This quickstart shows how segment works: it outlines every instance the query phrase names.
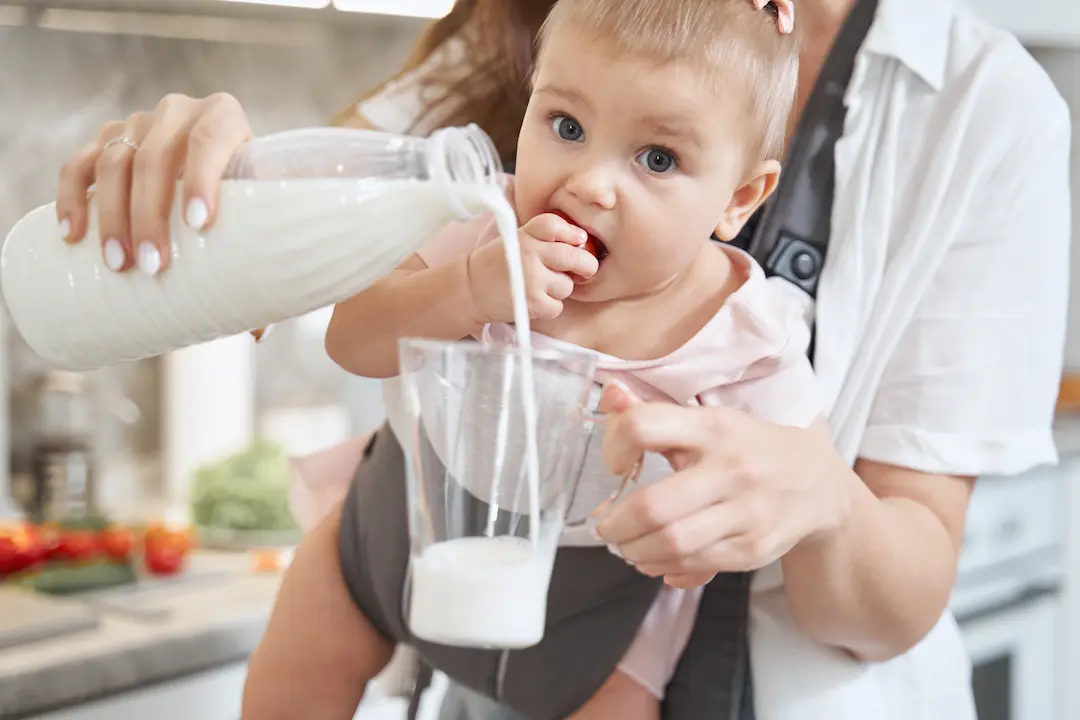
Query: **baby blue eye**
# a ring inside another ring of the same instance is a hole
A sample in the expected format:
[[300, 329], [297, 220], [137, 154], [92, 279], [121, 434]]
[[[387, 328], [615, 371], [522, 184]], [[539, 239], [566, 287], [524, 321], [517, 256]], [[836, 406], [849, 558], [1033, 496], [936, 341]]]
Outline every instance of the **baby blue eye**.
[[667, 173], [673, 170], [677, 167], [677, 160], [672, 152], [659, 148], [651, 148], [644, 151], [637, 157], [637, 161], [645, 167], [651, 172], [659, 174]]
[[572, 142], [579, 142], [583, 137], [584, 133], [580, 124], [574, 119], [565, 115], [555, 115], [551, 118], [552, 128], [558, 137], [564, 140]]

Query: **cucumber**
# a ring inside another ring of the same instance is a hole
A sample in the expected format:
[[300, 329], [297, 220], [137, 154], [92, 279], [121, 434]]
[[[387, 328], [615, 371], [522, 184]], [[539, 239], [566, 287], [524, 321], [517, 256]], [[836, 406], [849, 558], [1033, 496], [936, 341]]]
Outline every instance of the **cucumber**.
[[46, 567], [29, 579], [28, 586], [38, 592], [53, 595], [67, 595], [137, 582], [137, 576], [132, 566], [128, 563], [108, 563], [102, 562], [75, 566], [54, 566]]

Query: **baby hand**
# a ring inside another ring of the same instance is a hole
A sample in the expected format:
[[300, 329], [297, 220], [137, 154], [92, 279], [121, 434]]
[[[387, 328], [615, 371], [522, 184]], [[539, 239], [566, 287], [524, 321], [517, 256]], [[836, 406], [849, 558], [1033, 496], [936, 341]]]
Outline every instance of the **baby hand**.
[[[564, 300], [572, 294], [575, 283], [572, 275], [588, 280], [598, 271], [598, 260], [584, 248], [588, 233], [554, 214], [546, 213], [535, 217], [518, 230], [518, 234], [525, 282], [526, 300], [530, 319], [554, 319], [562, 313]], [[513, 310], [504, 245], [499, 242], [487, 244], [476, 250], [469, 259], [469, 280], [474, 302], [489, 322], [513, 322]]]

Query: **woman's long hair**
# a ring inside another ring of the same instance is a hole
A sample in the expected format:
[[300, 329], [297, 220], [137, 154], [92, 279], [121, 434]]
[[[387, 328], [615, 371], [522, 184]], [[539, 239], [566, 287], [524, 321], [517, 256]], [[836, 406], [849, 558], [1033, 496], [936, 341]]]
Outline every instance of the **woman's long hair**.
[[[534, 57], [535, 39], [555, 0], [457, 0], [452, 12], [428, 27], [416, 44], [405, 66], [396, 78], [420, 66], [447, 40], [458, 37], [465, 44], [466, 72], [460, 67], [436, 68], [422, 82], [435, 99], [426, 108], [418, 123], [430, 118], [437, 118], [439, 127], [476, 123], [490, 135], [503, 158], [508, 159], [515, 155], [517, 138], [529, 97], [529, 79]], [[344, 124], [356, 110], [349, 108], [334, 119], [334, 124]], [[367, 95], [379, 93], [381, 85]]]

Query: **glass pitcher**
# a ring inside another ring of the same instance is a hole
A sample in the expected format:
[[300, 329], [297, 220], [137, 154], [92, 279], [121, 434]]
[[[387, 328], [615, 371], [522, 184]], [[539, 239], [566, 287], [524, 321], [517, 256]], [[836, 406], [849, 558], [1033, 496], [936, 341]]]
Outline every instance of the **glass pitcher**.
[[537, 492], [530, 493], [526, 436], [529, 430], [522, 400], [524, 353], [517, 347], [478, 343], [403, 339], [400, 344], [401, 376], [407, 427], [401, 439], [406, 455], [411, 557], [406, 596], [408, 622], [414, 635], [430, 642], [467, 647], [520, 648], [537, 644], [544, 634], [548, 585], [568, 503], [579, 476], [586, 436], [596, 418], [586, 408], [594, 383], [596, 361], [594, 353], [534, 349], [532, 362], [536, 399]]

